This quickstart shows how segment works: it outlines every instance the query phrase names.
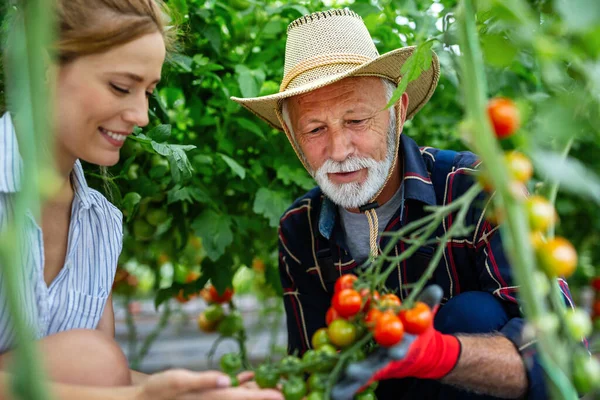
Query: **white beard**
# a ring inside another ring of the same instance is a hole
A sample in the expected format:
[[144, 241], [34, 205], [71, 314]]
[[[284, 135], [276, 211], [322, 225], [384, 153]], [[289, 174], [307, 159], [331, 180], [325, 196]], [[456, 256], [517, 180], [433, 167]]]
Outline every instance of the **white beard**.
[[[396, 145], [396, 132], [395, 113], [391, 113], [391, 122], [388, 130], [386, 155], [385, 159], [381, 161], [377, 161], [371, 158], [357, 157], [350, 157], [340, 163], [329, 159], [312, 175], [323, 192], [328, 197], [337, 205], [347, 209], [352, 208], [357, 208], [368, 203], [381, 189], [385, 183], [393, 162], [395, 154], [399, 146]], [[363, 183], [355, 182], [340, 184], [336, 184], [330, 181], [328, 173], [350, 172], [358, 170], [363, 168], [367, 168], [367, 177]]]

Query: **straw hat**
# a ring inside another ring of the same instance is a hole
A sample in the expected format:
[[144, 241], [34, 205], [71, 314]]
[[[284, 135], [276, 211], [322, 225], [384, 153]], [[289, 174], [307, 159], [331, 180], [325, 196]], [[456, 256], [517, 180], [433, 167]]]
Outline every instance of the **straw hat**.
[[[288, 36], [286, 45], [284, 74], [279, 93], [255, 98], [230, 98], [239, 103], [277, 129], [284, 130], [279, 117], [281, 100], [300, 94], [306, 93], [352, 76], [377, 76], [388, 79], [397, 84], [402, 77], [400, 71], [403, 64], [414, 51], [415, 47], [403, 47], [380, 56], [361, 17], [349, 9], [318, 12], [304, 16], [290, 23], [287, 32]], [[425, 104], [434, 92], [439, 76], [439, 62], [434, 52], [430, 69], [422, 72], [418, 79], [409, 83], [406, 91], [409, 97], [409, 105], [406, 118], [412, 118]]]

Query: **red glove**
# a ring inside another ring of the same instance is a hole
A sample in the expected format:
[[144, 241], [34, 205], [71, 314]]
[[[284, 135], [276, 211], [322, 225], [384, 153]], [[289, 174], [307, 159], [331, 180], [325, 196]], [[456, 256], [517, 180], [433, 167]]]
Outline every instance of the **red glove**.
[[[412, 343], [406, 342], [399, 345], [398, 351], [407, 353], [406, 355], [397, 361], [393, 361], [383, 368], [376, 372], [372, 379], [374, 381], [395, 378], [400, 378], [411, 377], [425, 379], [439, 379], [445, 376], [454, 368], [458, 361], [461, 350], [461, 345], [459, 340], [455, 336], [440, 333], [432, 325], [426, 331], [421, 334], [416, 336]], [[402, 347], [407, 345], [408, 349]], [[394, 352], [396, 348], [389, 351]]]

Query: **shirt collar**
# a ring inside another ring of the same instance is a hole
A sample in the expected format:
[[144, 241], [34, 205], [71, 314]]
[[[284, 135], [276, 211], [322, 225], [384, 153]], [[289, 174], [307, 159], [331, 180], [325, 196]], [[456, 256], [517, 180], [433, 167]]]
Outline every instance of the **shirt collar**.
[[7, 112], [0, 119], [0, 149], [3, 149], [0, 153], [0, 192], [7, 193], [13, 193], [17, 192], [20, 186], [20, 178], [22, 170], [22, 161], [18, 149], [18, 144], [16, 135], [10, 114]]
[[[20, 181], [22, 173], [22, 159], [19, 152], [17, 137], [11, 117], [9, 113], [5, 113], [0, 119], [0, 149], [3, 149], [0, 153], [0, 192], [5, 193], [16, 193], [20, 188]], [[90, 191], [86, 181], [81, 163], [78, 159], [74, 165], [72, 173], [72, 179], [75, 195], [81, 203], [83, 208], [89, 208], [91, 204]]]
[[[436, 199], [435, 192], [429, 174], [428, 170], [422, 155], [421, 151], [413, 139], [404, 134], [400, 136], [400, 148], [401, 158], [404, 164], [404, 173], [403, 182], [404, 198], [416, 200], [429, 205], [436, 205]], [[336, 222], [337, 212], [337, 207], [328, 197], [324, 196], [319, 217], [319, 231], [325, 238], [329, 239], [331, 235]]]

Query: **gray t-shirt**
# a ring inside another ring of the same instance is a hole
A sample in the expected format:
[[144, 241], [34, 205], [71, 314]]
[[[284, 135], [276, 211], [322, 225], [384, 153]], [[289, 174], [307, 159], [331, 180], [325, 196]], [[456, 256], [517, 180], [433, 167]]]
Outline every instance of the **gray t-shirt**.
[[[369, 226], [367, 218], [364, 213], [354, 213], [338, 206], [340, 214], [342, 226], [348, 247], [351, 255], [358, 265], [362, 264], [368, 259], [370, 251]], [[391, 199], [381, 206], [375, 209], [378, 219], [379, 234], [383, 231], [396, 212], [401, 213], [403, 200], [403, 184]]]

